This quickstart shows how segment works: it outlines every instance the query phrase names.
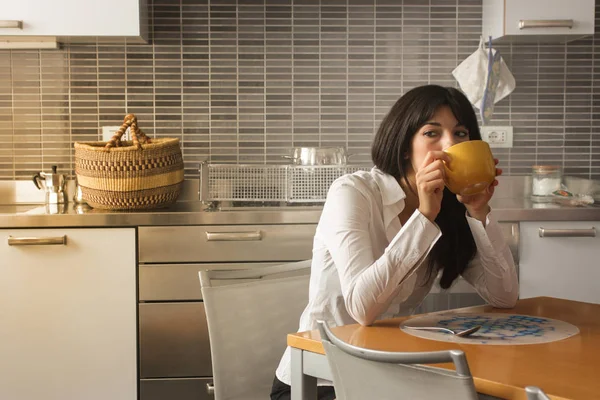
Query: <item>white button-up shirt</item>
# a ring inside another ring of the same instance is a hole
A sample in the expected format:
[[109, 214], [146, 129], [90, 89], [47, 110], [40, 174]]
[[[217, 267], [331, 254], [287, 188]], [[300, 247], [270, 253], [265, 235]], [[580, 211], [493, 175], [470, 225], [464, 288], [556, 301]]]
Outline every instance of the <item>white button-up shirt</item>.
[[[360, 171], [337, 179], [330, 188], [314, 239], [308, 304], [300, 318], [299, 331], [317, 329], [316, 320], [325, 320], [332, 326], [358, 323], [369, 325], [375, 320], [411, 314], [430, 291], [437, 274], [428, 274], [428, 254], [441, 235], [439, 227], [416, 210], [403, 226], [398, 216], [404, 208], [406, 195], [394, 177], [374, 168], [370, 171]], [[477, 253], [461, 275], [492, 306], [508, 308], [514, 306], [518, 296], [518, 283], [516, 270], [511, 252], [496, 221], [490, 212], [485, 226], [476, 219], [466, 216], [477, 247]], [[288, 347], [275, 374], [282, 382], [290, 384], [290, 350]]]

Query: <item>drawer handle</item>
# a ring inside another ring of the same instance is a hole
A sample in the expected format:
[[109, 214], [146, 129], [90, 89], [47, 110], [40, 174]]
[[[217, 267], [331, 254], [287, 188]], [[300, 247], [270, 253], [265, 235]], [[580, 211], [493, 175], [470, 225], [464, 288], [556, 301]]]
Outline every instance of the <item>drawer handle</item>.
[[214, 395], [214, 384], [210, 383], [207, 383], [206, 386], [206, 390], [209, 395]]
[[520, 20], [518, 25], [520, 30], [524, 29], [541, 28], [565, 28], [572, 29], [575, 22], [571, 19], [565, 19], [563, 20]]
[[0, 28], [3, 29], [22, 29], [23, 22], [18, 20], [0, 20]]
[[540, 227], [539, 230], [539, 236], [543, 238], [544, 237], [596, 237], [596, 232], [595, 228], [585, 229], [547, 229]]
[[66, 245], [67, 239], [66, 235], [58, 237], [16, 237], [8, 236], [8, 246], [16, 246], [39, 245]]
[[255, 231], [253, 232], [206, 232], [207, 241], [258, 241], [262, 240], [262, 235], [261, 231]]

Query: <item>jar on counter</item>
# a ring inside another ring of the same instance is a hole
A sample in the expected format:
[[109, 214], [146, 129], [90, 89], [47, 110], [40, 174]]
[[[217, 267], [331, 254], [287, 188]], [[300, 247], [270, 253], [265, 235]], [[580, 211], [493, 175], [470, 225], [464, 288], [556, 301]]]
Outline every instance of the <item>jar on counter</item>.
[[532, 168], [532, 196], [533, 200], [546, 201], [551, 198], [553, 192], [561, 188], [562, 176], [561, 170], [559, 166], [551, 165], [534, 165]]

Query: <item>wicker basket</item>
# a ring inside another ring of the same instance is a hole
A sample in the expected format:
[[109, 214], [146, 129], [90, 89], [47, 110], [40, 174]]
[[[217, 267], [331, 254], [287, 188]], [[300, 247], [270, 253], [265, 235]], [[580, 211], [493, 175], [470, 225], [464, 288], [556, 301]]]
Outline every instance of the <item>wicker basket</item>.
[[[122, 125], [109, 142], [75, 142], [75, 167], [78, 183], [81, 187], [83, 198], [91, 207], [114, 210], [141, 210], [163, 207], [175, 202], [180, 193], [184, 176], [182, 155], [178, 139], [174, 138], [150, 139], [139, 129], [135, 115], [127, 114]], [[120, 141], [126, 129], [130, 128], [132, 141]]]

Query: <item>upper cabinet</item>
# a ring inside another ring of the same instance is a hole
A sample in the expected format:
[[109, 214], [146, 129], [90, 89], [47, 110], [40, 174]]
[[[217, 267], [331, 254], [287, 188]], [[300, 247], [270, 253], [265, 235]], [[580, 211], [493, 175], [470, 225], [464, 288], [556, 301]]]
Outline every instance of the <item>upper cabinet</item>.
[[485, 41], [492, 35], [492, 40], [503, 42], [567, 42], [585, 36], [594, 34], [595, 0], [529, 0], [525, 1], [519, 0], [483, 0], [483, 10], [482, 33]]
[[39, 48], [50, 47], [58, 42], [83, 42], [87, 41], [114, 42], [122, 42], [126, 39], [136, 42], [145, 42], [147, 38], [147, 7], [146, 0], [35, 0], [0, 0], [0, 41], [4, 48]]

